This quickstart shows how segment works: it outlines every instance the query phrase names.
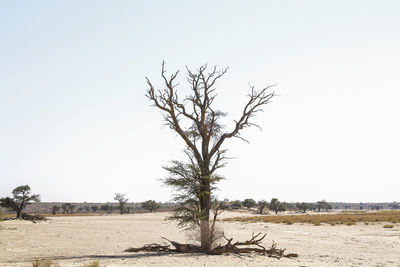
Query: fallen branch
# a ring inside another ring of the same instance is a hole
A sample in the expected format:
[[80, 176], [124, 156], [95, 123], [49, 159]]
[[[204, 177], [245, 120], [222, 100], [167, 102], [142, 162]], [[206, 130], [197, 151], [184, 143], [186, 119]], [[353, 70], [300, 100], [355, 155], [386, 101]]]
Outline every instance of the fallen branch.
[[286, 257], [291, 258], [298, 257], [298, 254], [291, 253], [289, 254], [284, 254], [286, 249], [281, 249], [277, 248], [277, 243], [274, 241], [269, 249], [266, 249], [262, 244], [261, 246], [261, 242], [266, 236], [266, 234], [262, 235], [262, 233], [254, 234], [253, 232], [251, 239], [243, 242], [238, 242], [232, 243], [233, 238], [228, 239], [224, 234], [223, 236], [228, 243], [223, 246], [220, 245], [213, 249], [208, 252], [208, 254], [213, 255], [220, 255], [230, 253], [240, 254], [243, 253], [257, 253], [271, 257], [278, 258]]
[[155, 243], [151, 244], [149, 244], [139, 248], [130, 248], [123, 251], [126, 252], [138, 252], [142, 251], [151, 252], [170, 252], [170, 245], [162, 245]]
[[40, 215], [31, 215], [24, 213], [22, 213], [21, 216], [21, 218], [5, 218], [2, 220], [24, 220], [31, 221], [33, 223], [37, 223], [39, 221], [45, 221], [50, 220], [44, 216]]
[[163, 245], [155, 243], [146, 245], [142, 247], [138, 248], [130, 248], [124, 251], [127, 252], [138, 252], [142, 251], [149, 252], [160, 252], [183, 253], [203, 253], [211, 255], [219, 255], [232, 253], [236, 254], [247, 253], [256, 253], [275, 258], [279, 259], [283, 257], [292, 258], [298, 257], [298, 254], [293, 253], [285, 254], [285, 249], [281, 249], [277, 248], [277, 243], [273, 240], [271, 247], [267, 249], [261, 244], [262, 240], [266, 237], [266, 234], [262, 235], [261, 233], [255, 234], [253, 232], [251, 239], [243, 242], [238, 241], [233, 243], [232, 244], [233, 238], [227, 238], [224, 234], [223, 236], [227, 242], [225, 245], [220, 245], [210, 250], [206, 250], [197, 245], [189, 244], [184, 244], [173, 241], [163, 237], [162, 238], [170, 243], [174, 248], [173, 250], [169, 245]]
[[31, 215], [23, 213], [21, 217], [21, 219], [31, 221], [33, 223], [37, 223], [37, 221], [45, 221], [49, 220], [45, 217], [41, 215]]

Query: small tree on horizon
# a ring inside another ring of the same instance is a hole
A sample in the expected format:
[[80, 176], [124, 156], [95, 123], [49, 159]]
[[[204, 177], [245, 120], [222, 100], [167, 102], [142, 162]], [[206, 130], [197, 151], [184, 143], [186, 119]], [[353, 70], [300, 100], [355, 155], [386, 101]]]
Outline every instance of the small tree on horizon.
[[59, 212], [60, 207], [57, 205], [53, 205], [52, 208], [52, 213], [54, 216], [57, 212], [58, 210]]
[[257, 206], [259, 213], [259, 214], [263, 214], [264, 209], [267, 209], [269, 204], [268, 203], [268, 202], [264, 200], [260, 200], [259, 202], [258, 200]]
[[247, 208], [251, 208], [257, 205], [256, 201], [252, 199], [244, 199], [246, 200], [242, 201], [242, 205], [246, 207]]
[[91, 210], [94, 212], [98, 211], [99, 207], [97, 206], [91, 206]]
[[108, 212], [109, 214], [113, 212], [111, 211], [115, 208], [113, 206], [108, 204], [103, 204], [105, 205], [101, 205], [100, 210], [103, 211]]
[[283, 211], [287, 210], [286, 209], [285, 204], [281, 202], [276, 198], [272, 198], [269, 205], [269, 209], [275, 212], [275, 214], [278, 214], [278, 212]]
[[318, 212], [322, 211], [320, 210], [325, 210], [327, 212], [329, 212], [327, 211], [332, 209], [332, 208], [331, 204], [327, 203], [326, 200], [320, 200], [322, 201], [318, 201], [316, 205]]
[[296, 207], [303, 213], [307, 212], [305, 211], [309, 209], [309, 205], [307, 203], [303, 202], [299, 203], [296, 203]]
[[125, 198], [125, 194], [117, 193], [116, 193], [114, 197], [114, 201], [115, 200], [117, 201], [119, 206], [118, 207], [121, 215], [122, 214], [126, 211], [126, 205], [128, 202], [128, 198]]
[[12, 197], [10, 197], [0, 198], [0, 206], [14, 211], [16, 212], [16, 218], [21, 218], [23, 209], [28, 205], [34, 202], [40, 202], [40, 195], [38, 194], [31, 194], [31, 189], [29, 185], [23, 185], [17, 187], [13, 189], [12, 193]]
[[142, 203], [142, 208], [150, 211], [150, 213], [151, 213], [156, 210], [160, 208], [161, 207], [160, 204], [153, 200], [149, 200]]
[[74, 204], [68, 203], [63, 203], [61, 206], [62, 211], [63, 209], [63, 214], [72, 214], [74, 210], [75, 206]]

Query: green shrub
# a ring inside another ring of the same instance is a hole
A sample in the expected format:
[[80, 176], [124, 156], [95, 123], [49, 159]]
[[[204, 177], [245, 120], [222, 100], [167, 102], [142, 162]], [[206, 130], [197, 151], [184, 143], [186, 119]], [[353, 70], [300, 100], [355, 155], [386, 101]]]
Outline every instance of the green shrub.
[[92, 262], [84, 265], [81, 267], [99, 267], [100, 265], [99, 266], [99, 261], [94, 261]]
[[32, 263], [32, 267], [55, 267], [59, 265], [54, 264], [53, 266], [53, 263], [51, 259], [37, 259], [33, 262]]
[[395, 226], [392, 224], [390, 225], [384, 225], [383, 228], [392, 228]]
[[243, 207], [242, 203], [240, 202], [242, 201], [237, 200], [232, 202], [231, 203], [230, 208], [233, 209], [242, 209]]

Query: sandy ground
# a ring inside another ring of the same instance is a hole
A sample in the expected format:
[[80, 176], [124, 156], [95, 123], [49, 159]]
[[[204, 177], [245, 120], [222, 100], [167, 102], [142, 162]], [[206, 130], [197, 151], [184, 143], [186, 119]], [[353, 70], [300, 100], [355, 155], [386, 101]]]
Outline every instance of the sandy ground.
[[[137, 247], [154, 242], [161, 243], [161, 235], [176, 241], [188, 242], [185, 234], [175, 227], [175, 223], [163, 221], [167, 213], [150, 214], [73, 217], [56, 217], [46, 222], [35, 224], [23, 221], [8, 221], [0, 223], [0, 267], [25, 266], [32, 266], [32, 261], [37, 258], [51, 258], [62, 267], [67, 266], [81, 266], [94, 260], [98, 260], [102, 266], [260, 266], [400, 266], [400, 226], [396, 226], [392, 229], [385, 229], [382, 224], [367, 225], [359, 224], [353, 226], [339, 225], [334, 226], [326, 225], [317, 226], [296, 224], [291, 225], [262, 223], [221, 222], [221, 225], [228, 236], [244, 240], [251, 236], [252, 232], [267, 232], [267, 237], [264, 244], [269, 245], [273, 239], [278, 242], [278, 246], [287, 248], [287, 252], [297, 253], [301, 256], [297, 259], [276, 259], [255, 255], [227, 255], [221, 256], [142, 253], [126, 253], [122, 251], [129, 247]], [[228, 213], [223, 217], [236, 216], [243, 216], [243, 214]]]

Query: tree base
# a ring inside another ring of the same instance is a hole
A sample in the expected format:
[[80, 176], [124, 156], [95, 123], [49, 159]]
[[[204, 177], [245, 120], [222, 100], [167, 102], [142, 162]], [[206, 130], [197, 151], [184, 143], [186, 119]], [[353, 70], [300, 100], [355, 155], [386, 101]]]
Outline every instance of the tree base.
[[[164, 245], [159, 244], [155, 243], [146, 245], [142, 247], [136, 248], [130, 248], [125, 250], [125, 252], [140, 252], [142, 251], [149, 252], [182, 253], [202, 253], [210, 255], [220, 255], [234, 253], [232, 254], [253, 253], [260, 254], [262, 255], [279, 259], [283, 257], [290, 258], [297, 258], [298, 254], [293, 253], [285, 254], [285, 249], [281, 249], [277, 248], [277, 243], [273, 241], [272, 245], [268, 249], [261, 245], [261, 241], [265, 238], [266, 234], [262, 235], [261, 233], [254, 235], [254, 232], [251, 239], [243, 242], [238, 241], [233, 243], [232, 244], [233, 238], [229, 239], [223, 236], [227, 242], [225, 245], [220, 245], [210, 250], [206, 250], [199, 246], [191, 244], [182, 244], [168, 239], [163, 237], [162, 238], [168, 241], [171, 245], [164, 244]], [[172, 244], [174, 248], [170, 248]]]

